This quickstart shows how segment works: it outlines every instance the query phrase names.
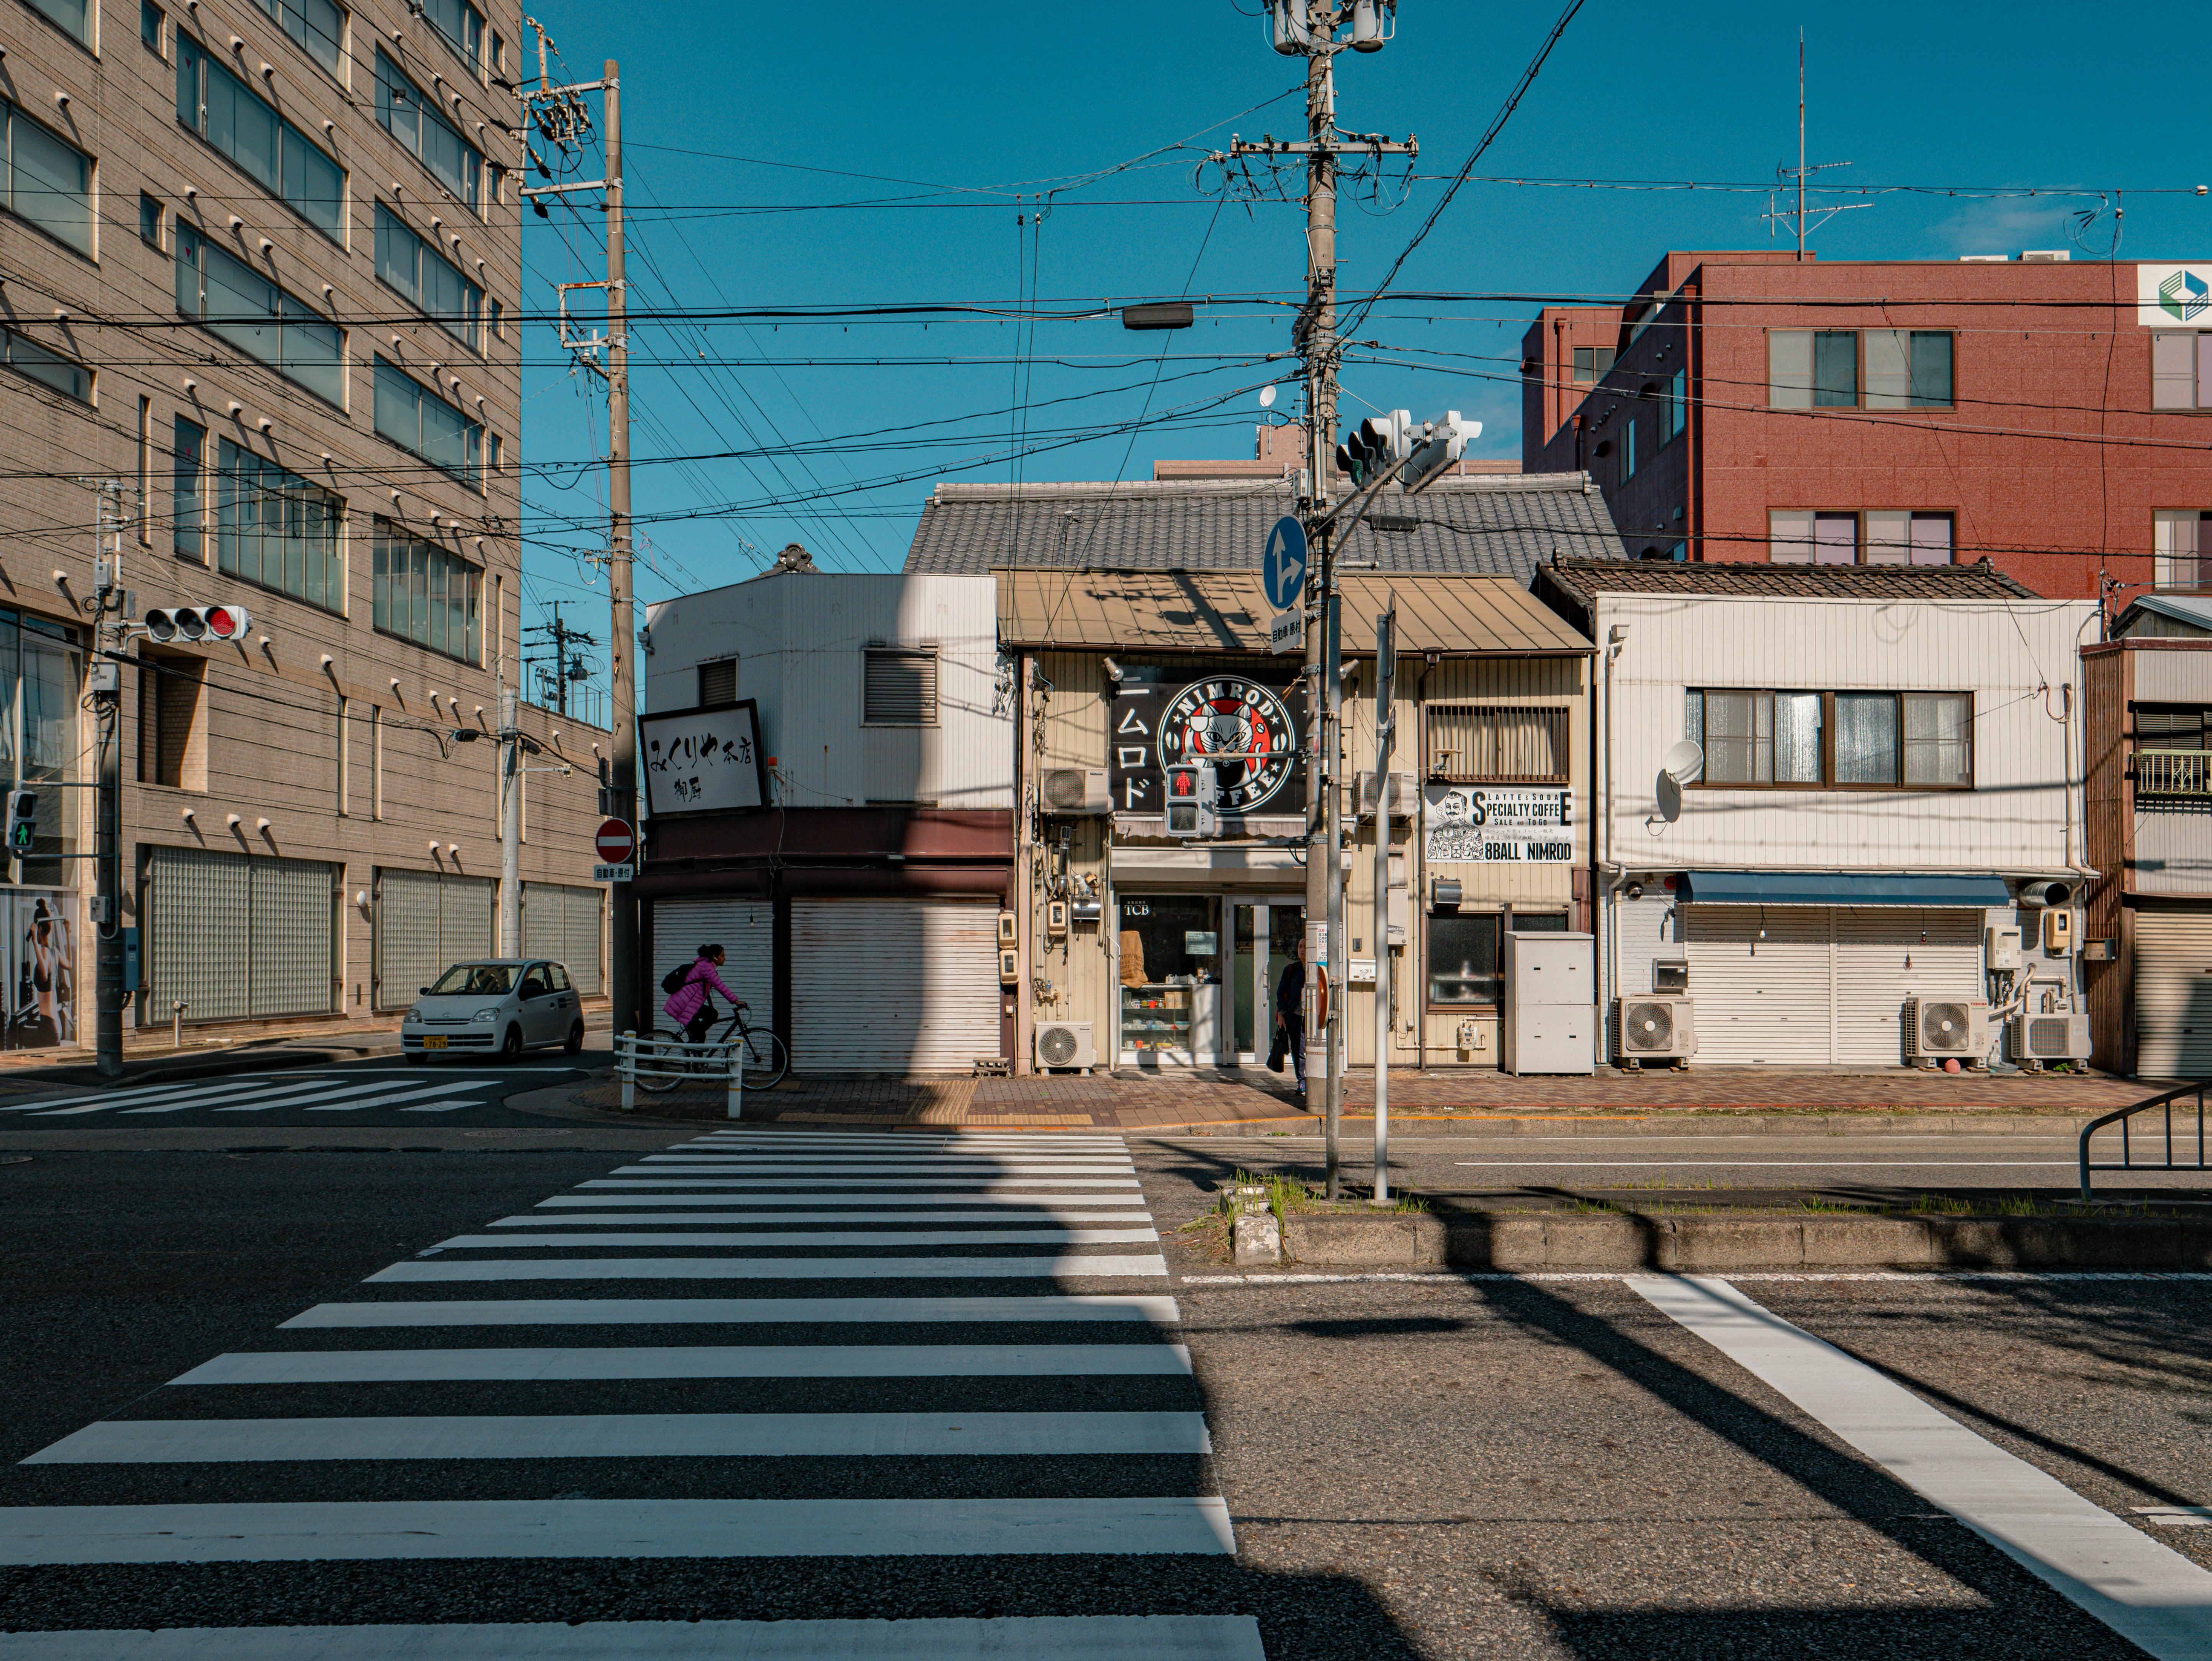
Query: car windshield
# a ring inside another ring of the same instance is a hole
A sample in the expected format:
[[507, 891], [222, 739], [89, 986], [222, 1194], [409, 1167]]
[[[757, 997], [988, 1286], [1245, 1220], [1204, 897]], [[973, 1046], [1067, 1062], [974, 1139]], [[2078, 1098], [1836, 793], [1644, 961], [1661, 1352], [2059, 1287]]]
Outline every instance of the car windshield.
[[517, 970], [515, 965], [498, 964], [466, 964], [452, 966], [428, 989], [432, 995], [504, 995], [512, 989]]

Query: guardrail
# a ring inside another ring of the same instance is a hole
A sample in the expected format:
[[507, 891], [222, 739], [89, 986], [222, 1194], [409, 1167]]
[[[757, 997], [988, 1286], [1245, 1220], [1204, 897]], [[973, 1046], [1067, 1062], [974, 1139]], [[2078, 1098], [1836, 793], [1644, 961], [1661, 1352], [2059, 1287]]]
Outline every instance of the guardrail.
[[2199, 797], [2212, 794], [2212, 751], [2140, 749], [2136, 752], [2136, 795]]
[[[2082, 1129], [2079, 1143], [2080, 1201], [2085, 1205], [2093, 1202], [2092, 1172], [2095, 1171], [2124, 1171], [2138, 1169], [2206, 1169], [2205, 1092], [2212, 1083], [2199, 1081], [2185, 1084], [2164, 1093], [2099, 1117]], [[2128, 1123], [2135, 1114], [2161, 1107], [2164, 1110], [2164, 1159], [2161, 1165], [2133, 1165]], [[2196, 1159], [2193, 1165], [2174, 1159], [2173, 1103], [2193, 1095], [2196, 1104]], [[2121, 1129], [2122, 1156], [2119, 1163], [2093, 1164], [2090, 1156], [2090, 1139], [2096, 1131], [2116, 1123]]]
[[724, 1086], [727, 1095], [727, 1117], [734, 1121], [743, 1116], [743, 1045], [712, 1040], [694, 1043], [626, 1031], [615, 1037], [616, 1071], [622, 1085], [621, 1106], [624, 1112], [635, 1111], [637, 1090], [641, 1086], [650, 1093], [662, 1093], [687, 1086]]

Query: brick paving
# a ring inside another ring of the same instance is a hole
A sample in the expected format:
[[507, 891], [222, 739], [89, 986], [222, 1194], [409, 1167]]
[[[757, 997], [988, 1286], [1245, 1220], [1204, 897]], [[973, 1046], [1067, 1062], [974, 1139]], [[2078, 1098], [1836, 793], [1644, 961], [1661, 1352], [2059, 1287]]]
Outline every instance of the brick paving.
[[[1515, 1078], [1492, 1071], [1393, 1072], [1389, 1086], [1394, 1119], [1443, 1121], [1513, 1116], [1646, 1117], [1656, 1115], [1939, 1114], [2018, 1113], [2077, 1116], [2107, 1111], [2156, 1093], [2157, 1086], [2096, 1074], [1948, 1074], [1899, 1068], [1876, 1072], [1717, 1068], [1638, 1074], [1604, 1071], [1592, 1077]], [[1000, 1079], [797, 1079], [747, 1098], [746, 1117], [793, 1124], [1094, 1126], [1134, 1129], [1259, 1124], [1292, 1129], [1318, 1116], [1287, 1080], [1258, 1070], [1201, 1068], [1170, 1073]], [[719, 1090], [639, 1098], [641, 1113], [686, 1119], [725, 1117], [726, 1100]], [[1362, 1069], [1347, 1077], [1346, 1112], [1364, 1118], [1373, 1110], [1372, 1074]], [[611, 1080], [589, 1085], [577, 1097], [578, 1104], [611, 1110], [618, 1104], [618, 1086]]]

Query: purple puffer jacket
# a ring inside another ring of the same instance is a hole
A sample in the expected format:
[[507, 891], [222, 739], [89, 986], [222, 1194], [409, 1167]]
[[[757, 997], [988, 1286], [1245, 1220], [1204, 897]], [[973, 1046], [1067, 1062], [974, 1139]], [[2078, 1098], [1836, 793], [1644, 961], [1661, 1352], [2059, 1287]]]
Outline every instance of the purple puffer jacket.
[[685, 981], [664, 1005], [665, 1013], [678, 1027], [688, 1025], [707, 999], [709, 984], [734, 1007], [741, 1001], [720, 979], [711, 959], [703, 958], [696, 959]]

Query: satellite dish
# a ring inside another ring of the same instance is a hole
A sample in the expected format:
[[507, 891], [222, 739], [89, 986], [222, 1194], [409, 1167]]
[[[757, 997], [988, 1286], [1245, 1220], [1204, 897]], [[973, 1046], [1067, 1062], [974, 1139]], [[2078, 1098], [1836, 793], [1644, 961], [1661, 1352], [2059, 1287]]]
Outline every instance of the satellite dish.
[[1275, 387], [1271, 384], [1261, 388], [1258, 396], [1259, 404], [1263, 408], [1271, 408], [1275, 399]]
[[1668, 824], [1679, 820], [1683, 806], [1682, 786], [1669, 772], [1662, 771], [1657, 776], [1656, 791], [1660, 818]]
[[1679, 786], [1694, 782], [1701, 777], [1705, 762], [1705, 755], [1701, 746], [1696, 741], [1686, 739], [1669, 747], [1662, 759], [1662, 771]]

